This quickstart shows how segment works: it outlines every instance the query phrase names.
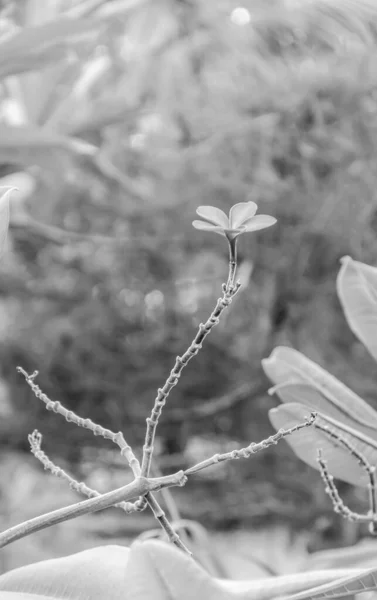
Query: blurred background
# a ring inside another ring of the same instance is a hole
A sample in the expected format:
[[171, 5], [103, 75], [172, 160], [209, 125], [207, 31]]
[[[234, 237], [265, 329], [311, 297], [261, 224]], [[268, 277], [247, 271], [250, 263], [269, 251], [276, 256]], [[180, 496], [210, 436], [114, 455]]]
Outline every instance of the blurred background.
[[[101, 492], [125, 484], [131, 477], [115, 447], [45, 410], [15, 368], [40, 372], [37, 382], [52, 399], [108, 428], [121, 431], [140, 457], [146, 423], [158, 387], [164, 383], [176, 356], [185, 350], [200, 323], [211, 312], [227, 273], [227, 249], [223, 239], [191, 228], [197, 205], [215, 205], [227, 211], [233, 203], [253, 200], [261, 213], [277, 216], [278, 224], [268, 230], [241, 238], [239, 254], [242, 290], [172, 392], [158, 427], [155, 469], [165, 474], [211, 455], [260, 440], [273, 433], [266, 412], [279, 401], [267, 393], [269, 385], [259, 363], [277, 345], [291, 345], [329, 370], [375, 406], [375, 364], [347, 327], [335, 293], [335, 279], [342, 255], [377, 264], [377, 67], [376, 63], [377, 9], [373, 0], [227, 0], [1, 0], [0, 5], [0, 185], [17, 185], [12, 201], [8, 251], [0, 266], [1, 335], [0, 340], [0, 519], [1, 529], [80, 499], [64, 483], [47, 474], [29, 452], [27, 435], [36, 427], [44, 434], [44, 449], [56, 463]], [[230, 462], [202, 472], [160, 502], [177, 517], [194, 521], [193, 535], [221, 551], [232, 540], [238, 540], [233, 576], [246, 576], [251, 564], [271, 563], [271, 546], [277, 549], [269, 571], [291, 571], [306, 552], [354, 543], [366, 533], [334, 515], [318, 474], [299, 461], [284, 442], [247, 461]], [[0, 570], [106, 542], [127, 543], [156, 525], [149, 512], [130, 516], [111, 510], [67, 523], [17, 542], [1, 552]], [[343, 483], [339, 486], [344, 498], [356, 509], [366, 508], [365, 493]]]

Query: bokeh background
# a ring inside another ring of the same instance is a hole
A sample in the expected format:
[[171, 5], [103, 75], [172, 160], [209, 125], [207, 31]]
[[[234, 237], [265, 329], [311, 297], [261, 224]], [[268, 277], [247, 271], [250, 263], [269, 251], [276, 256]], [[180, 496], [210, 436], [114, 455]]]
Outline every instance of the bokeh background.
[[[239, 256], [243, 288], [196, 358], [189, 365], [168, 400], [158, 430], [155, 467], [161, 474], [176, 470], [215, 453], [259, 441], [273, 432], [266, 412], [277, 404], [259, 363], [277, 345], [291, 345], [326, 368], [376, 406], [375, 364], [347, 327], [335, 292], [335, 280], [343, 254], [375, 265], [377, 259], [377, 125], [376, 6], [368, 0], [235, 0], [5, 0], [0, 3], [0, 185], [16, 185], [19, 190], [12, 198], [8, 251], [0, 266], [1, 335], [0, 340], [0, 523], [3, 528], [79, 499], [64, 482], [53, 478], [30, 456], [27, 435], [36, 428], [43, 433], [46, 453], [73, 475], [103, 492], [129, 481], [130, 474], [112, 445], [46, 411], [15, 369], [19, 364], [29, 371], [39, 370], [38, 384], [53, 400], [124, 435], [140, 456], [146, 423], [157, 389], [165, 380], [177, 355], [185, 350], [199, 323], [209, 315], [227, 274], [227, 249], [223, 239], [191, 228], [197, 205], [215, 205], [227, 211], [233, 203], [253, 200], [261, 213], [274, 215], [279, 221], [273, 228], [241, 238]], [[271, 563], [271, 547], [281, 548], [281, 556], [273, 560], [272, 571], [291, 569], [297, 557], [317, 549], [353, 543], [366, 533], [334, 515], [318, 474], [299, 461], [284, 442], [247, 461], [235, 461], [203, 472], [162, 500], [169, 513], [197, 523], [198, 535], [220, 549], [236, 538], [246, 561], [256, 559], [266, 543], [266, 561]], [[148, 512], [128, 517], [113, 509], [39, 533], [2, 551], [0, 570], [111, 540], [125, 544], [156, 526]], [[340, 483], [343, 496], [358, 510], [366, 506], [365, 492]], [[296, 556], [288, 568], [283, 558]]]

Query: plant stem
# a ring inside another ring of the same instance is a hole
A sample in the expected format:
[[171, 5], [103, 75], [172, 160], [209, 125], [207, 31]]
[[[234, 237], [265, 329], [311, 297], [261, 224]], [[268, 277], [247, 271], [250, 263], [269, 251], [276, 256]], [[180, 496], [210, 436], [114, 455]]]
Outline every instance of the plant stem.
[[167, 535], [169, 542], [173, 543], [187, 554], [190, 556], [193, 556], [191, 552], [186, 546], [175, 531], [166, 516], [163, 510], [159, 504], [151, 493], [146, 495], [146, 499], [155, 517], [160, 524], [160, 525], [165, 531]]
[[219, 319], [224, 309], [230, 305], [234, 296], [241, 286], [240, 282], [234, 283], [237, 267], [236, 240], [229, 240], [229, 271], [227, 283], [223, 285], [223, 296], [219, 298], [213, 311], [208, 319], [204, 324], [200, 323], [198, 331], [194, 339], [186, 351], [182, 356], [177, 356], [175, 363], [163, 387], [158, 389], [151, 415], [146, 419], [147, 425], [142, 462], [141, 475], [148, 478], [154, 449], [154, 440], [159, 418], [168, 396], [175, 385], [177, 385], [180, 376], [184, 368], [188, 363], [199, 351], [202, 347], [202, 343], [215, 325], [219, 323]]
[[236, 274], [237, 264], [237, 238], [232, 239], [228, 239], [229, 247], [229, 272], [227, 281], [226, 286], [227, 290], [232, 289], [234, 282]]

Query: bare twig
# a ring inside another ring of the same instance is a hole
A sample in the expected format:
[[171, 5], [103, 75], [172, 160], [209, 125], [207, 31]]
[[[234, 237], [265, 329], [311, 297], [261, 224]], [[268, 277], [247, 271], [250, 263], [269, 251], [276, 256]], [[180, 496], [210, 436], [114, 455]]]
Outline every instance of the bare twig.
[[[45, 470], [49, 470], [53, 475], [68, 481], [69, 485], [73, 490], [90, 498], [94, 498], [102, 495], [99, 492], [89, 487], [84, 482], [79, 482], [73, 478], [63, 469], [56, 465], [51, 460], [41, 448], [42, 436], [36, 429], [32, 434], [28, 436], [32, 454], [41, 462]], [[146, 503], [141, 509], [137, 502], [133, 503], [127, 502], [121, 502], [113, 505], [114, 507], [122, 509], [127, 514], [142, 510], [146, 507]]]
[[17, 371], [22, 374], [35, 395], [39, 399], [45, 403], [47, 409], [63, 416], [66, 420], [91, 431], [96, 436], [101, 436], [106, 439], [110, 440], [120, 448], [121, 455], [125, 457], [133, 472], [136, 476], [140, 474], [140, 465], [131, 448], [125, 440], [121, 432], [115, 433], [95, 423], [90, 419], [81, 418], [72, 411], [68, 410], [62, 406], [60, 402], [51, 400], [40, 388], [34, 381], [38, 374], [38, 370], [30, 375], [21, 367], [17, 367]]
[[169, 541], [172, 542], [189, 555], [193, 554], [191, 552], [185, 545], [170, 523], [161, 507], [155, 499], [152, 494], [147, 494], [146, 497], [147, 501], [152, 510], [155, 517], [158, 521], [167, 534]]
[[326, 486], [325, 491], [330, 496], [335, 512], [341, 514], [345, 518], [351, 521], [360, 522], [370, 522], [371, 519], [369, 515], [362, 515], [352, 511], [344, 504], [334, 483], [334, 477], [329, 472], [327, 468], [327, 462], [322, 457], [322, 453], [321, 449], [318, 449], [317, 460], [319, 465], [322, 478]]
[[368, 485], [370, 510], [367, 515], [359, 514], [350, 510], [343, 502], [334, 483], [334, 479], [327, 469], [327, 462], [322, 457], [322, 452], [319, 448], [317, 460], [320, 468], [321, 475], [326, 485], [326, 491], [330, 497], [334, 507], [334, 511], [340, 514], [345, 518], [352, 521], [365, 522], [369, 522], [369, 527], [370, 533], [377, 534], [377, 503], [376, 476], [375, 478], [376, 467], [371, 465], [361, 452], [360, 452], [346, 439], [328, 426], [315, 423], [314, 426], [324, 432], [335, 440], [339, 444], [345, 447], [350, 454], [358, 461], [360, 465], [366, 472], [369, 479]]
[[287, 430], [281, 429], [275, 434], [259, 443], [251, 443], [248, 447], [222, 454], [218, 453], [207, 459], [189, 468], [184, 471], [186, 475], [191, 475], [208, 467], [224, 461], [243, 458], [248, 458], [253, 454], [265, 449], [272, 445], [276, 445], [281, 439], [290, 435], [299, 430], [314, 424], [316, 417], [316, 413], [312, 412], [305, 422], [297, 425]]
[[147, 427], [145, 441], [143, 448], [142, 470], [141, 471], [143, 476], [148, 476], [154, 449], [154, 439], [158, 421], [169, 394], [173, 388], [178, 382], [184, 368], [188, 363], [200, 350], [203, 342], [215, 325], [219, 323], [219, 318], [224, 309], [229, 306], [233, 298], [241, 286], [240, 282], [234, 283], [235, 279], [237, 263], [236, 246], [236, 239], [229, 243], [230, 252], [229, 271], [227, 283], [223, 285], [223, 295], [218, 300], [215, 308], [206, 322], [199, 325], [198, 331], [194, 339], [186, 351], [182, 356], [177, 356], [174, 366], [170, 373], [168, 378], [162, 388], [158, 389], [158, 393], [152, 411], [151, 416], [146, 419]]

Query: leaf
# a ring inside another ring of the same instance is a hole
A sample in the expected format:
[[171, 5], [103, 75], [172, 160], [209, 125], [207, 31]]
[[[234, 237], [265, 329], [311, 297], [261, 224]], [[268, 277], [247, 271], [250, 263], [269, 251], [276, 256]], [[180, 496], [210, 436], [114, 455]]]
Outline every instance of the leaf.
[[262, 360], [262, 365], [266, 374], [277, 387], [273, 389], [284, 403], [295, 402], [304, 404], [308, 407], [323, 413], [341, 422], [350, 427], [356, 428], [364, 434], [377, 440], [377, 412], [359, 396], [327, 371], [301, 353], [289, 347], [278, 347], [273, 350], [269, 358]]
[[[350, 443], [357, 451], [361, 452], [368, 462], [372, 465], [377, 465], [377, 442], [355, 429], [346, 426], [322, 413], [318, 413], [316, 422], [313, 426], [297, 432], [285, 439], [299, 458], [319, 471], [317, 460], [317, 449], [322, 449], [323, 457], [328, 463], [329, 471], [334, 477], [355, 485], [364, 487], [368, 484], [369, 480], [364, 470], [360, 467], [356, 458], [350, 455], [349, 451], [324, 432], [316, 427], [316, 424], [327, 427]], [[289, 403], [270, 410], [269, 417], [272, 424], [276, 429], [293, 427], [304, 420], [309, 414], [311, 409], [303, 404], [295, 403]]]
[[11, 571], [0, 577], [0, 600], [8, 600], [7, 596], [3, 596], [3, 592], [9, 592], [9, 600], [24, 600], [23, 594], [30, 592], [37, 598], [61, 600], [80, 600], [84, 598], [92, 600], [154, 600], [192, 600], [192, 598], [211, 600], [229, 600], [229, 594], [192, 559], [167, 543], [153, 541], [134, 544], [130, 549], [112, 545], [92, 549], [64, 558], [45, 561]]
[[365, 569], [328, 569], [320, 571], [300, 573], [254, 580], [252, 581], [238, 581], [222, 580], [221, 584], [232, 594], [229, 599], [233, 598], [241, 600], [270, 600], [276, 598], [286, 597], [287, 594], [308, 593], [320, 585], [336, 583], [342, 578], [347, 576], [362, 577]]
[[358, 593], [362, 593], [370, 591], [375, 591], [377, 588], [377, 568], [373, 568], [366, 571], [361, 575], [348, 576], [331, 583], [322, 585], [307, 591], [285, 597], [285, 600], [312, 600], [328, 598], [341, 598], [349, 596], [353, 596]]
[[366, 347], [375, 360], [377, 360], [377, 268], [365, 264], [354, 260], [349, 256], [342, 258], [342, 266], [337, 278], [337, 292], [346, 318], [349, 326], [353, 332]]
[[0, 187], [0, 259], [3, 255], [5, 250], [6, 245], [6, 241], [9, 227], [9, 217], [10, 213], [9, 204], [9, 199], [12, 191], [18, 189], [14, 187]]
[[[121, 597], [119, 590], [125, 590], [125, 575], [130, 552], [128, 548], [117, 546], [102, 546], [63, 558], [44, 561], [16, 569], [4, 574], [0, 578], [0, 600], [3, 600], [3, 592], [9, 592], [9, 600], [23, 600], [23, 594], [32, 593], [35, 597], [58, 600], [67, 598], [77, 599], [81, 598], [104, 599], [110, 600]], [[124, 599], [128, 598], [125, 593]]]
[[0, 600], [80, 600], [84, 597], [88, 600], [185, 600], [237, 600], [270, 600], [284, 594], [294, 593], [339, 579], [349, 574], [360, 579], [364, 578], [363, 570], [356, 570], [352, 573], [347, 570], [329, 570], [250, 581], [232, 581], [213, 578], [191, 558], [170, 544], [152, 540], [133, 544], [130, 549], [113, 545], [96, 548], [66, 557], [44, 561], [16, 569], [0, 576]]

